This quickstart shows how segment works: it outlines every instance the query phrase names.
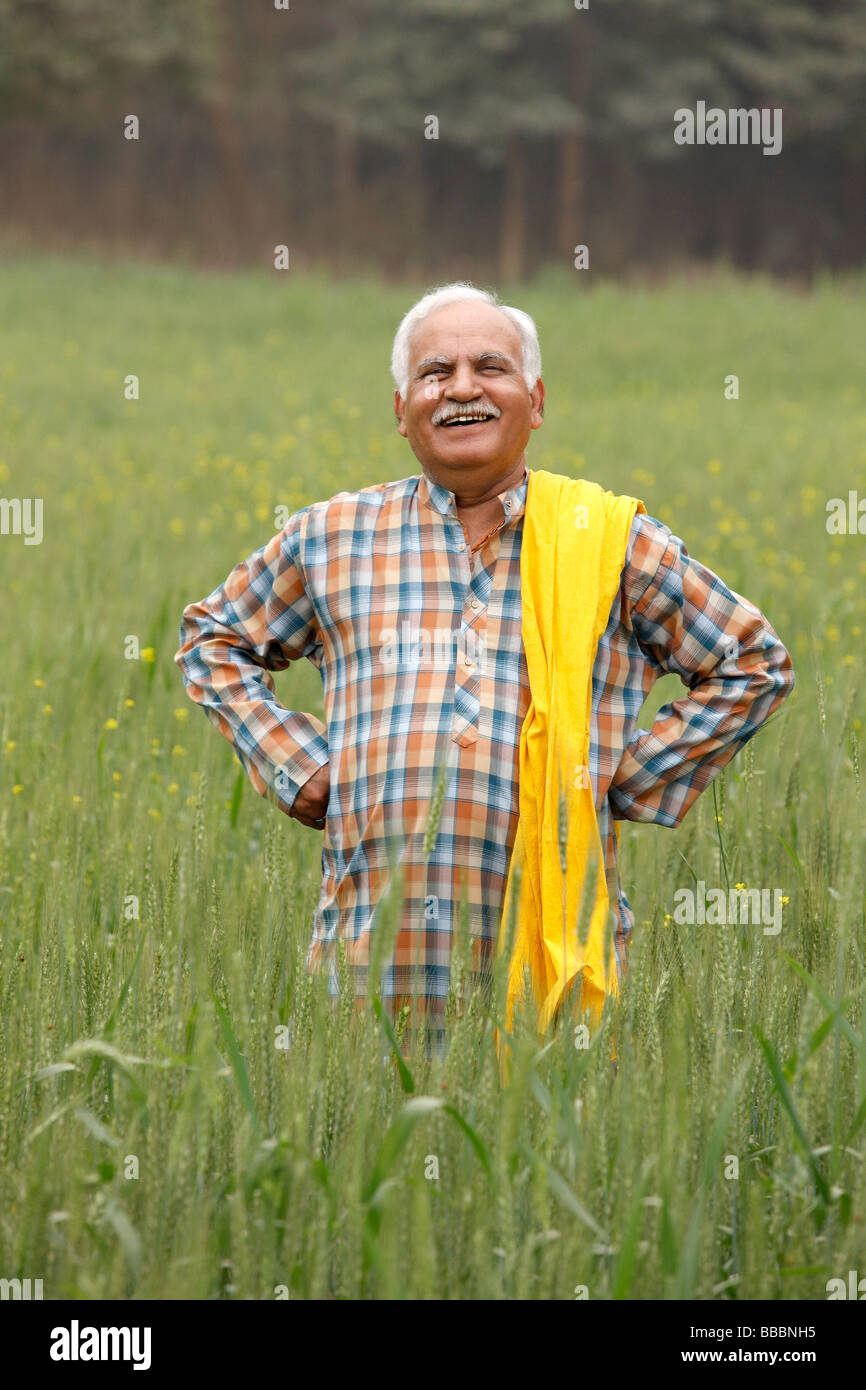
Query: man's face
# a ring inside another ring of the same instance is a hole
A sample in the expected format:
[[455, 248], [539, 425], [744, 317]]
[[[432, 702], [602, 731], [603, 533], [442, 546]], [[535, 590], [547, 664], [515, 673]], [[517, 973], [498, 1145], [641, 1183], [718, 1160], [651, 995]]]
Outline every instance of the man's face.
[[[496, 308], [481, 302], [463, 301], [438, 308], [421, 323], [411, 338], [409, 356], [409, 382], [405, 400], [395, 390], [395, 407], [400, 429], [425, 471], [448, 485], [460, 477], [492, 470], [504, 475], [520, 462], [531, 432], [542, 424], [544, 388], [540, 379], [529, 393], [522, 372], [521, 342], [516, 327]], [[486, 416], [480, 422], [448, 423], [472, 415]]]

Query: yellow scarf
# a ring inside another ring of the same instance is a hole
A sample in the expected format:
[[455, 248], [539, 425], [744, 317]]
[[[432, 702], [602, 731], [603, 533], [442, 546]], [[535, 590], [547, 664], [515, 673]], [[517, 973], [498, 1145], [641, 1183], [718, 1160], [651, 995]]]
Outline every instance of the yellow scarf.
[[[605, 628], [620, 583], [633, 516], [646, 508], [637, 498], [616, 495], [591, 482], [535, 470], [529, 473], [521, 552], [522, 635], [532, 699], [521, 730], [519, 754], [519, 817], [501, 919], [499, 951], [505, 951], [516, 872], [522, 872], [514, 945], [509, 969], [505, 1025], [511, 1029], [515, 1004], [523, 992], [525, 968], [529, 970], [541, 1034], [545, 1033], [570, 982], [583, 970], [580, 1010], [590, 1009], [593, 1026], [599, 1020], [606, 995], [618, 993], [603, 856], [589, 776], [589, 751], [593, 669], [598, 641]], [[582, 901], [588, 873], [595, 878], [594, 905]]]

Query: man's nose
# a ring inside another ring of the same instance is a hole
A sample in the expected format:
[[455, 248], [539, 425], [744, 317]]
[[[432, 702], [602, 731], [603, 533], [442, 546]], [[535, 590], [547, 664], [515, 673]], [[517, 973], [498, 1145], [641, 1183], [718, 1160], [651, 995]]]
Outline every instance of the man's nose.
[[477, 398], [482, 392], [481, 386], [471, 366], [467, 363], [457, 365], [451, 380], [446, 389], [446, 395], [450, 397], [463, 400]]

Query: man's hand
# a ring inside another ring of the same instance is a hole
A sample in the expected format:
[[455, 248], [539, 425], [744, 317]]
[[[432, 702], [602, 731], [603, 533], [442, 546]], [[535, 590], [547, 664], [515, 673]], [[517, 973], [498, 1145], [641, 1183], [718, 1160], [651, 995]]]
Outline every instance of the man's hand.
[[297, 819], [306, 826], [319, 830], [324, 828], [326, 813], [329, 801], [330, 785], [329, 765], [325, 764], [301, 787], [289, 812], [289, 817]]

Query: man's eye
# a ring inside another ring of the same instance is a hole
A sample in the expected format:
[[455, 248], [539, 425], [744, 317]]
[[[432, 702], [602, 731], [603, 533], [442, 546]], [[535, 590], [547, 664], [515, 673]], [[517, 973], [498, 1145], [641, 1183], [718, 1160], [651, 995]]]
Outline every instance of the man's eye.
[[489, 365], [481, 370], [488, 371], [493, 371], [500, 372], [504, 370], [501, 366]]

